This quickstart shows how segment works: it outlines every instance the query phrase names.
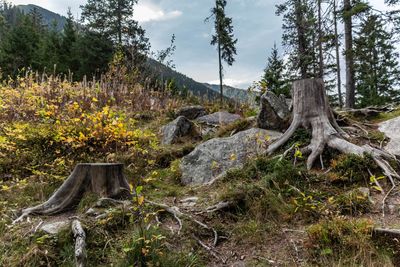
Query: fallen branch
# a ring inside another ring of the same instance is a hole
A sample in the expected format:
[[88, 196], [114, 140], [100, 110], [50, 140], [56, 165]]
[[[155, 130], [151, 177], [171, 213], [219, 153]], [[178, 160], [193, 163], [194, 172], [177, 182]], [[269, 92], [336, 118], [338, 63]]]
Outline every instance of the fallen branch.
[[390, 229], [378, 228], [374, 228], [373, 230], [373, 234], [378, 235], [388, 235], [393, 236], [399, 238], [400, 238], [400, 229]]
[[86, 235], [81, 224], [79, 220], [74, 220], [72, 223], [72, 230], [75, 240], [75, 259], [76, 265], [77, 267], [81, 267], [85, 266], [86, 256]]

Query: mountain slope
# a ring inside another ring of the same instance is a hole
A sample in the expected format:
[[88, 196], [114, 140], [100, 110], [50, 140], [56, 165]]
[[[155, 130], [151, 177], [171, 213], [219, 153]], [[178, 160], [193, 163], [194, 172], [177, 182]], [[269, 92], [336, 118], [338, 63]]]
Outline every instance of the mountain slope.
[[215, 91], [203, 84], [196, 81], [191, 78], [172, 69], [164, 65], [153, 59], [149, 58], [147, 64], [147, 70], [152, 78], [156, 78], [161, 79], [165, 81], [173, 79], [178, 87], [182, 88], [186, 87], [190, 92], [197, 96], [204, 97], [211, 99], [215, 99], [219, 97], [219, 93]]
[[36, 9], [38, 13], [42, 16], [43, 22], [46, 25], [50, 27], [53, 25], [54, 21], [58, 24], [57, 25], [56, 27], [58, 31], [62, 31], [66, 23], [66, 19], [65, 17], [53, 12], [36, 5], [32, 4], [27, 4], [29, 5], [19, 5], [17, 6], [23, 13], [27, 14], [31, 12], [32, 10]]
[[[255, 92], [251, 92], [237, 88], [225, 85], [223, 87], [223, 92], [224, 96], [228, 98], [236, 101], [242, 103], [252, 103], [254, 102], [257, 95]], [[212, 84], [204, 83], [204, 85], [216, 92], [219, 93], [220, 91], [220, 86], [215, 84]]]

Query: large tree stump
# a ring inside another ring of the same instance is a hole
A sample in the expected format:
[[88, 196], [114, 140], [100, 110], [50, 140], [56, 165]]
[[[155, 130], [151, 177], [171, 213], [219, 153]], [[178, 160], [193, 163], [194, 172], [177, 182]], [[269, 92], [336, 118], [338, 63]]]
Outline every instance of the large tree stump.
[[37, 215], [52, 215], [64, 212], [75, 208], [79, 203], [86, 192], [91, 192], [96, 194], [100, 197], [113, 198], [130, 198], [130, 188], [123, 174], [123, 164], [101, 163], [85, 163], [83, 164], [78, 164], [70, 175], [56, 192], [44, 203], [31, 208], [24, 209], [22, 216], [15, 221], [21, 220], [28, 215], [32, 214]]
[[400, 178], [387, 161], [389, 159], [393, 159], [392, 155], [377, 148], [366, 145], [361, 147], [352, 143], [347, 140], [348, 136], [338, 125], [334, 117], [325, 93], [324, 84], [322, 79], [305, 79], [305, 80], [294, 81], [292, 90], [293, 100], [293, 118], [292, 123], [283, 136], [270, 146], [267, 151], [270, 154], [274, 152], [280, 147], [287, 142], [294, 133], [298, 127], [302, 126], [307, 129], [311, 128], [312, 132], [312, 139], [310, 144], [302, 150], [305, 153], [310, 153], [307, 162], [307, 168], [311, 169], [315, 161], [322, 153], [325, 147], [327, 146], [347, 154], [356, 154], [362, 156], [366, 153], [371, 155], [374, 160], [394, 185], [393, 177]]

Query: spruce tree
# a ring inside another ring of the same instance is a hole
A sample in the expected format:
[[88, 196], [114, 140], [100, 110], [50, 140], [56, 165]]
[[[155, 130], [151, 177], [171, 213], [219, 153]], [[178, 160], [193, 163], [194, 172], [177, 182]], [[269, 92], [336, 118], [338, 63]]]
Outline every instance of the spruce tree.
[[236, 47], [237, 39], [235, 39], [233, 32], [232, 18], [226, 16], [225, 7], [226, 9], [227, 1], [225, 0], [215, 0], [215, 7], [211, 11], [211, 16], [205, 20], [207, 21], [213, 17], [214, 19], [214, 27], [215, 33], [212, 37], [211, 44], [217, 46], [219, 67], [220, 93], [220, 101], [222, 105], [223, 99], [223, 69], [222, 60], [226, 62], [228, 66], [232, 66], [235, 60], [234, 56], [237, 54]]
[[140, 68], [145, 61], [149, 50], [149, 44], [148, 40], [145, 36], [145, 32], [132, 17], [134, 7], [137, 3], [137, 0], [89, 0], [86, 5], [82, 6], [82, 18], [89, 30], [93, 31], [113, 41], [114, 45], [123, 50], [126, 57], [126, 62], [131, 69]]
[[306, 0], [286, 0], [284, 3], [277, 5], [277, 9], [276, 14], [283, 17], [283, 33], [282, 40], [289, 56], [288, 60], [290, 69], [294, 79], [302, 78], [303, 79], [318, 76], [318, 56], [316, 50], [316, 45], [315, 30], [317, 27], [315, 15], [314, 9], [312, 1]]
[[290, 97], [290, 87], [284, 77], [284, 64], [283, 59], [279, 58], [278, 50], [275, 43], [270, 55], [267, 60], [267, 65], [264, 71], [263, 80], [266, 82], [268, 90], [270, 90], [278, 96], [282, 94], [286, 96], [286, 97]]
[[385, 29], [383, 18], [376, 14], [371, 14], [360, 24], [360, 29], [357, 33], [357, 38], [355, 38], [355, 49], [354, 53], [355, 57], [356, 84], [358, 100], [357, 102], [360, 107], [372, 105], [382, 105], [390, 101], [394, 101], [399, 99], [399, 93], [398, 86], [400, 82], [399, 56], [397, 52], [392, 38], [392, 34]]

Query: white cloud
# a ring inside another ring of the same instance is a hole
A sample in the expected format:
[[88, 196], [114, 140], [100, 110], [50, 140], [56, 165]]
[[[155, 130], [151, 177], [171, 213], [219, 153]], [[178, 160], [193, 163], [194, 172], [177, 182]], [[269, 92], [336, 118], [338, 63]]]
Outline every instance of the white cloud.
[[[224, 78], [223, 80], [223, 84], [226, 85], [238, 88], [242, 88], [247, 89], [247, 88], [253, 81], [250, 79], [240, 79]], [[218, 80], [213, 80], [206, 83], [213, 84], [218, 84], [221, 82]]]
[[154, 21], [163, 21], [173, 19], [178, 17], [182, 15], [182, 12], [178, 10], [170, 11], [171, 12], [166, 12], [156, 5], [151, 3], [143, 3], [139, 2], [139, 3], [135, 9], [134, 14], [135, 21], [136, 20], [142, 23], [144, 23]]

